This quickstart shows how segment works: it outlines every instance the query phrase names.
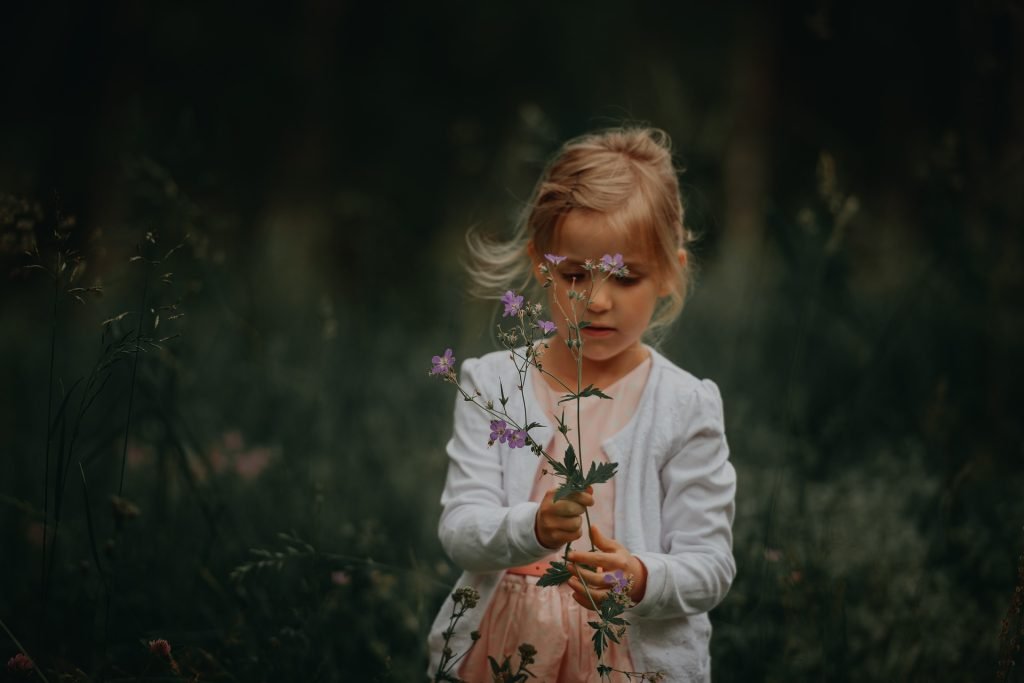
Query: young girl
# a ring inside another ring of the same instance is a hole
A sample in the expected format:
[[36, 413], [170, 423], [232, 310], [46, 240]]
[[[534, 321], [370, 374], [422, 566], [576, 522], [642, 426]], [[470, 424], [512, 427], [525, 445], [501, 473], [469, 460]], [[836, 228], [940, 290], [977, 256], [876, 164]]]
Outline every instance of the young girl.
[[[509, 413], [545, 424], [529, 434], [550, 453], [561, 453], [556, 418], [562, 416], [561, 384], [576, 387], [577, 369], [564, 312], [573, 308], [566, 294], [574, 285], [585, 292], [590, 278], [583, 265], [619, 253], [629, 274], [597, 286], [581, 318], [592, 322], [582, 330], [582, 386], [593, 384], [615, 399], [583, 398], [579, 431], [574, 410], [564, 411], [572, 439], [582, 438], [583, 471], [594, 461], [618, 463], [613, 480], [554, 503], [555, 480], [531, 451], [489, 442], [491, 417], [471, 403], [458, 398], [438, 535], [447, 553], [464, 571], [457, 585], [478, 589], [480, 604], [463, 618], [449, 644], [456, 654], [468, 650], [473, 630], [479, 637], [457, 670], [460, 678], [470, 683], [491, 681], [490, 655], [500, 662], [526, 642], [537, 649], [531, 669], [538, 681], [600, 681], [589, 622], [596, 620], [586, 589], [576, 576], [558, 587], [536, 587], [550, 560], [561, 558], [565, 544], [580, 539], [570, 554], [598, 605], [609, 591], [608, 573], [627, 581], [634, 606], [623, 615], [631, 624], [624, 639], [605, 654], [604, 664], [620, 671], [663, 673], [666, 681], [710, 681], [709, 612], [725, 595], [735, 575], [731, 527], [734, 515], [735, 473], [728, 459], [720, 394], [714, 382], [696, 379], [644, 343], [650, 334], [672, 322], [683, 306], [690, 274], [681, 199], [666, 134], [655, 129], [629, 128], [598, 132], [567, 142], [545, 170], [529, 203], [516, 238], [506, 245], [471, 239], [471, 274], [479, 285], [499, 293], [532, 277], [543, 284], [542, 265], [546, 265], [556, 284], [547, 291], [557, 331], [542, 359], [543, 373], [531, 366], [523, 389], [525, 400], [508, 401]], [[463, 388], [496, 399], [500, 382], [506, 390], [519, 384], [517, 371], [506, 350], [463, 362], [460, 379]], [[450, 600], [441, 607], [430, 636], [432, 675], [436, 669], [452, 607]], [[592, 524], [591, 539], [583, 538], [585, 510]]]

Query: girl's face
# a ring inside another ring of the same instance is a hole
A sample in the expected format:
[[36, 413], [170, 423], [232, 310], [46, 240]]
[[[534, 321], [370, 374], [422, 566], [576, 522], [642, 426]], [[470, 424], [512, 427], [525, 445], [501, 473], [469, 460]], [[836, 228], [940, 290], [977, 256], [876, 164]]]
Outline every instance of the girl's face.
[[[658, 272], [653, 256], [639, 241], [627, 239], [608, 225], [602, 214], [578, 209], [570, 212], [563, 218], [557, 230], [551, 253], [567, 258], [558, 267], [548, 264], [555, 285], [548, 290], [550, 310], [563, 348], [569, 333], [566, 317], [572, 317], [572, 305], [576, 305], [578, 320], [589, 320], [591, 325], [582, 330], [584, 358], [599, 365], [610, 365], [644, 357], [641, 339], [649, 325], [658, 299], [669, 293], [669, 284]], [[581, 265], [588, 259], [598, 264], [604, 254], [621, 254], [630, 274], [623, 278], [611, 277], [601, 282], [605, 275], [595, 270], [593, 285], [590, 275]], [[584, 308], [584, 301], [571, 301], [567, 295], [575, 280], [575, 290], [585, 294], [594, 286], [589, 305]], [[535, 268], [547, 261], [531, 247]], [[679, 257], [682, 263], [686, 253], [680, 249]]]

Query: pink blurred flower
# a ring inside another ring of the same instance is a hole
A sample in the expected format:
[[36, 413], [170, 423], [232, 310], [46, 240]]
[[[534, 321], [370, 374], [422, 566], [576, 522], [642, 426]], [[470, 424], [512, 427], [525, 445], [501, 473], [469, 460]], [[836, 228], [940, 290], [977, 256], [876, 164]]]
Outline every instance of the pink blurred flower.
[[223, 435], [223, 442], [226, 449], [238, 451], [244, 448], [244, 440], [242, 434], [239, 430], [228, 430]]
[[31, 659], [22, 653], [18, 653], [8, 660], [7, 669], [12, 672], [25, 672], [30, 671], [35, 667]]
[[171, 647], [169, 643], [166, 639], [157, 639], [149, 641], [148, 645], [151, 653], [170, 660], [171, 654]]
[[25, 529], [25, 538], [30, 544], [36, 547], [42, 547], [44, 544], [44, 525], [40, 522], [30, 522]]
[[228, 465], [228, 461], [223, 452], [219, 447], [214, 447], [210, 450], [209, 457], [209, 462], [211, 470], [215, 473], [220, 473], [224, 472]]
[[153, 458], [153, 452], [151, 448], [131, 439], [128, 444], [126, 455], [127, 459], [127, 466], [132, 469], [137, 469], [152, 462]]
[[782, 559], [783, 555], [781, 551], [777, 549], [771, 548], [766, 548], [764, 551], [764, 556], [767, 561], [773, 563], [779, 562]]
[[248, 480], [254, 479], [260, 475], [265, 468], [269, 465], [271, 458], [271, 449], [264, 447], [258, 447], [242, 453], [238, 453], [235, 458], [234, 468], [237, 474], [242, 478]]
[[351, 583], [351, 576], [343, 570], [331, 571], [331, 582], [336, 585], [343, 586]]

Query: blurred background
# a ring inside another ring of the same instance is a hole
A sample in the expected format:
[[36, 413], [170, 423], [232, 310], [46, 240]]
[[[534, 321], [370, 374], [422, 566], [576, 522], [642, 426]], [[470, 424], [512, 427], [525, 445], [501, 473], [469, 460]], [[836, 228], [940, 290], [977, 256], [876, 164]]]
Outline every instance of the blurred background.
[[[427, 627], [458, 576], [435, 538], [454, 391], [427, 377], [431, 356], [451, 346], [459, 360], [493, 350], [495, 305], [468, 298], [460, 261], [468, 227], [507, 236], [546, 159], [568, 137], [609, 125], [644, 121], [667, 130], [674, 142], [700, 271], [695, 293], [661, 350], [684, 368], [720, 384], [739, 489], [734, 541], [739, 574], [729, 596], [712, 614], [716, 681], [1019, 681], [1024, 537], [1024, 436], [1021, 419], [1024, 270], [1024, 5], [1017, 1], [911, 3], [812, 0], [790, 3], [362, 3], [307, 0], [261, 7], [189, 2], [26, 3], [5, 7], [0, 152], [0, 661], [26, 650], [51, 680], [421, 680]], [[149, 651], [158, 639], [168, 640], [172, 660]]]

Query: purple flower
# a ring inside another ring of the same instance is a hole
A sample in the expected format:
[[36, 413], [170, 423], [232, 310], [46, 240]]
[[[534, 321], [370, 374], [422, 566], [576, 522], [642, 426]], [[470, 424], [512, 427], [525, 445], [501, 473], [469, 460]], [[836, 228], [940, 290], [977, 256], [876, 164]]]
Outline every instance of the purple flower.
[[560, 256], [552, 254], [545, 254], [544, 256], [546, 260], [553, 264], [557, 266], [567, 258], [564, 256]]
[[545, 334], [549, 334], [555, 331], [556, 327], [554, 323], [550, 321], [538, 320], [535, 325]]
[[606, 253], [602, 258], [600, 266], [599, 266], [602, 271], [617, 275], [624, 271], [625, 267], [622, 255], [618, 253], [613, 256]]
[[506, 317], [516, 315], [522, 310], [523, 300], [523, 296], [517, 295], [512, 290], [508, 290], [501, 298], [501, 302], [505, 304], [504, 315]]
[[435, 375], [442, 374], [446, 374], [454, 370], [455, 358], [452, 353], [452, 351], [449, 347], [442, 356], [434, 356], [432, 359], [433, 366], [430, 374]]
[[629, 586], [629, 581], [625, 576], [623, 570], [617, 570], [612, 574], [605, 574], [604, 579], [604, 583], [611, 584], [611, 591], [617, 594], [621, 594], [628, 590]]
[[497, 441], [504, 444], [511, 434], [507, 424], [504, 420], [492, 420], [490, 423], [491, 434], [490, 432], [490, 443]]
[[507, 442], [510, 448], [520, 448], [526, 445], [527, 432], [524, 430], [513, 430], [507, 434]]

